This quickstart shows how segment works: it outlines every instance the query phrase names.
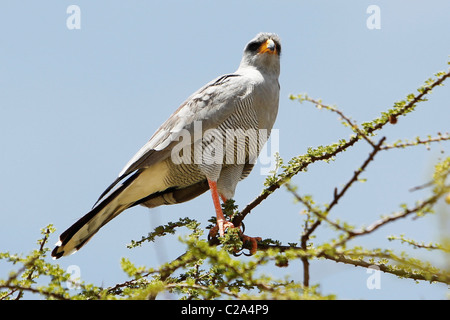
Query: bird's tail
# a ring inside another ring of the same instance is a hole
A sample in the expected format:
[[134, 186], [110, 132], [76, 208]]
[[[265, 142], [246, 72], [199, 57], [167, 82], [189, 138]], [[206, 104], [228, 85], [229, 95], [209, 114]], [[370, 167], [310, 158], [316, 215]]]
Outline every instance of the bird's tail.
[[[108, 187], [94, 206], [92, 210], [76, 222], [69, 228], [61, 234], [59, 240], [51, 254], [55, 259], [72, 254], [77, 251], [89, 241], [100, 229], [103, 226], [125, 210], [136, 205], [143, 205], [152, 208], [160, 205], [180, 203], [192, 199], [209, 189], [206, 179], [199, 181], [188, 186], [169, 186], [165, 182], [168, 171], [166, 162], [161, 162], [150, 167], [138, 170], [129, 175], [119, 177]], [[122, 181], [118, 186], [116, 185]]]
[[121, 199], [124, 191], [137, 176], [139, 174], [135, 174], [128, 179], [125, 183], [121, 185], [113, 192], [102, 200], [102, 201], [95, 205], [93, 209], [81, 218], [65, 231], [60, 236], [59, 240], [51, 254], [54, 259], [69, 255], [77, 251], [88, 242], [99, 229], [126, 209], [132, 205], [132, 203], [124, 203]]
[[56, 259], [60, 258], [60, 257], [69, 255], [77, 251], [88, 242], [97, 231], [127, 208], [128, 206], [121, 205], [118, 202], [117, 197], [110, 196], [106, 198], [59, 236], [59, 240], [52, 252], [52, 257]]

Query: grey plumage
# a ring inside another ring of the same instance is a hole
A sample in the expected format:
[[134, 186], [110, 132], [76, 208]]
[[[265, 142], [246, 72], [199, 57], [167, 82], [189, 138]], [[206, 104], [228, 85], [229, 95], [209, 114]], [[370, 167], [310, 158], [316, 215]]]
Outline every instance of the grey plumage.
[[[180, 203], [193, 199], [209, 189], [209, 182], [217, 183], [217, 191], [224, 198], [228, 199], [234, 196], [237, 183], [248, 175], [252, 169], [256, 158], [266, 140], [275, 121], [278, 109], [279, 91], [278, 77], [280, 70], [279, 58], [281, 51], [280, 41], [277, 35], [268, 33], [260, 33], [247, 44], [239, 67], [235, 73], [224, 75], [212, 81], [190, 96], [168, 119], [126, 165], [117, 178], [104, 192], [90, 211], [62, 234], [51, 256], [57, 258], [67, 255], [79, 249], [104, 225], [126, 209], [136, 205], [143, 205], [149, 207]], [[257, 143], [252, 143], [248, 137], [243, 139], [238, 138], [248, 133], [257, 132]], [[229, 143], [221, 148], [223, 142], [230, 140], [230, 134], [235, 134], [239, 136], [230, 147]], [[175, 155], [185, 160], [177, 163]], [[233, 155], [227, 158], [227, 152]], [[225, 139], [220, 141], [219, 136]], [[243, 150], [239, 159], [239, 153]]]

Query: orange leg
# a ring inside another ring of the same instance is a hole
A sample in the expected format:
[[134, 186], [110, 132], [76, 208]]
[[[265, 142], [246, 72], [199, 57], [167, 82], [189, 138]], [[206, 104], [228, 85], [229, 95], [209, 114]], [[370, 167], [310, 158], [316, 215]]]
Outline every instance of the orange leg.
[[[225, 229], [229, 227], [234, 227], [234, 226], [231, 222], [227, 221], [226, 220], [223, 214], [219, 198], [219, 194], [217, 188], [217, 182], [208, 180], [208, 182], [211, 192], [215, 209], [216, 213], [217, 226], [218, 228], [219, 234], [222, 238], [224, 235]], [[222, 196], [221, 195], [222, 199], [226, 199]], [[214, 232], [213, 230], [210, 231]]]
[[[230, 222], [226, 220], [223, 214], [222, 209], [220, 204], [219, 195], [223, 202], [225, 202], [228, 200], [223, 195], [218, 193], [217, 186], [217, 182], [208, 180], [208, 182], [211, 192], [216, 213], [217, 226], [213, 227], [210, 231], [210, 236], [214, 237], [219, 230], [219, 236], [223, 237], [226, 228], [234, 228], [234, 225]], [[251, 237], [241, 234], [243, 242], [249, 241], [251, 244], [250, 254], [252, 255], [256, 253], [257, 249], [257, 242], [262, 240], [260, 237]]]

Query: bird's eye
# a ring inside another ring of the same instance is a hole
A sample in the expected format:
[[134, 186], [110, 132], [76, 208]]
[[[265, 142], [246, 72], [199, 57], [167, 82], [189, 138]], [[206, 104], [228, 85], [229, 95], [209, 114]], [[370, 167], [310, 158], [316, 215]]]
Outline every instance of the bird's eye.
[[280, 56], [281, 54], [281, 46], [279, 42], [277, 41], [275, 41], [276, 51], [277, 51]]
[[255, 42], [250, 42], [247, 46], [246, 51], [255, 52], [257, 52], [260, 47], [262, 44], [262, 42], [261, 42], [253, 41]]

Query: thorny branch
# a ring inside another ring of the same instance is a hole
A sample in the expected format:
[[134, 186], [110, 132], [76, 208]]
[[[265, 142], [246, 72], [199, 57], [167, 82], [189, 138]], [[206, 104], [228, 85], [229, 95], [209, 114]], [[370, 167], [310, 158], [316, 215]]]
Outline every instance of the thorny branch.
[[[32, 267], [28, 274], [26, 280], [29, 281], [33, 278], [33, 274], [35, 270], [34, 263], [44, 251], [45, 244], [48, 240], [51, 231], [47, 228], [44, 235], [44, 238], [40, 240], [40, 246], [37, 255], [31, 259], [26, 263], [24, 265], [21, 269], [11, 275], [2, 287], [6, 288], [10, 288], [10, 283], [14, 280], [21, 274], [29, 268]], [[32, 291], [31, 289], [22, 287], [18, 288], [14, 288], [11, 286], [12, 289], [9, 295], [12, 295], [16, 290], [20, 290], [15, 300], [19, 300], [23, 297], [23, 293], [25, 290]]]
[[[366, 168], [370, 162], [374, 160], [375, 155], [379, 152], [381, 146], [385, 140], [384, 136], [374, 147], [372, 151], [361, 167], [355, 171], [352, 177], [339, 192], [335, 189], [332, 201], [330, 203], [325, 212], [320, 212], [312, 207], [309, 202], [305, 200], [295, 192], [293, 188], [288, 184], [286, 185], [288, 190], [293, 193], [297, 200], [304, 204], [310, 213], [311, 212], [319, 218], [310, 227], [306, 227], [301, 239], [301, 248], [306, 251], [308, 245], [308, 241], [311, 235], [321, 223], [324, 220], [339, 230], [348, 232], [349, 231], [338, 224], [331, 221], [327, 218], [328, 214], [339, 201], [354, 182], [358, 181], [359, 176]], [[304, 286], [309, 286], [309, 263], [308, 258], [302, 257], [304, 276]]]
[[[281, 252], [289, 250], [297, 250], [302, 253], [299, 257], [302, 261], [306, 260], [308, 262], [304, 267], [304, 276], [309, 276], [309, 260], [313, 258], [323, 258], [346, 264], [363, 267], [376, 266], [383, 272], [406, 277], [416, 280], [435, 281], [450, 284], [450, 275], [437, 273], [430, 276], [426, 276], [416, 272], [405, 272], [404, 270], [392, 268], [382, 263], [369, 262], [362, 260], [363, 257], [370, 258], [387, 259], [410, 265], [412, 261], [407, 261], [390, 253], [382, 252], [378, 253], [374, 252], [353, 252], [349, 250], [342, 252], [337, 251], [340, 247], [344, 247], [350, 239], [357, 237], [370, 234], [393, 221], [404, 218], [413, 214], [425, 211], [433, 206], [442, 196], [450, 191], [450, 187], [446, 186], [430, 197], [411, 208], [406, 208], [402, 211], [396, 212], [386, 217], [377, 220], [367, 227], [356, 231], [334, 222], [327, 218], [325, 214], [315, 209], [288, 184], [288, 190], [314, 214], [321, 220], [325, 221], [337, 229], [347, 234], [332, 245], [325, 248], [314, 253], [308, 253], [308, 248], [303, 245], [299, 246], [267, 245], [261, 244], [257, 245], [259, 250], [277, 249]], [[309, 278], [304, 278], [304, 287], [308, 286], [309, 282]], [[434, 246], [435, 249], [447, 250]], [[418, 264], [415, 268], [419, 269], [421, 268]], [[427, 249], [431, 246], [423, 246]]]
[[[340, 192], [337, 192], [337, 189], [335, 189], [333, 199], [330, 203], [325, 213], [324, 217], [318, 217], [321, 219], [316, 220], [316, 222], [303, 234], [301, 239], [302, 247], [306, 248], [307, 242], [310, 236], [314, 231], [321, 223], [322, 219], [327, 216], [327, 215], [343, 196], [353, 183], [357, 181], [359, 176], [366, 168], [370, 162], [374, 160], [375, 155], [379, 152], [382, 145], [386, 138], [384, 137], [374, 146], [374, 150], [370, 153], [368, 157], [363, 164], [359, 169], [355, 171], [351, 179], [345, 185]], [[317, 215], [317, 212], [311, 211], [314, 213]]]
[[399, 142], [388, 145], [383, 145], [380, 150], [387, 150], [397, 148], [402, 148], [419, 145], [424, 145], [428, 147], [429, 144], [439, 142], [446, 141], [450, 140], [450, 134], [448, 133], [443, 134], [439, 133], [436, 137], [429, 137], [425, 139], [418, 137], [413, 141], [411, 141]]

